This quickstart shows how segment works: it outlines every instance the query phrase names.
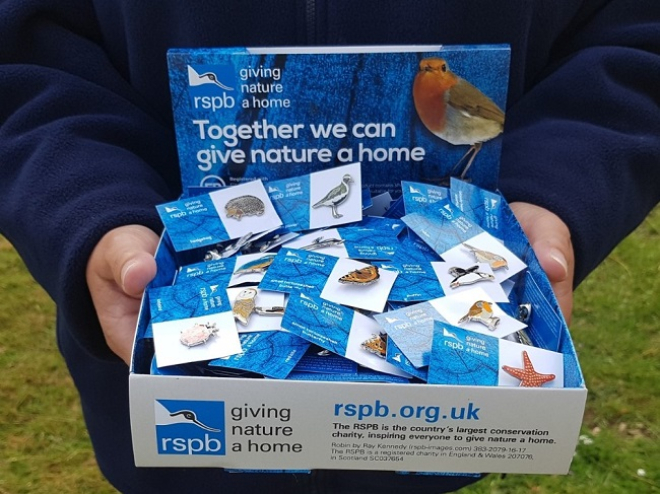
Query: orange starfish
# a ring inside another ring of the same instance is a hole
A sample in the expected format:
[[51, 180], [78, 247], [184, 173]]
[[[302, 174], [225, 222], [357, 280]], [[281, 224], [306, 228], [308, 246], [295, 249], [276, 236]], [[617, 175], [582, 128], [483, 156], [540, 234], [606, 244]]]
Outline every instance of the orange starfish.
[[520, 380], [519, 387], [540, 387], [545, 383], [554, 380], [556, 376], [553, 374], [543, 374], [536, 372], [527, 352], [523, 350], [524, 369], [515, 368], [505, 365], [501, 367], [504, 371]]

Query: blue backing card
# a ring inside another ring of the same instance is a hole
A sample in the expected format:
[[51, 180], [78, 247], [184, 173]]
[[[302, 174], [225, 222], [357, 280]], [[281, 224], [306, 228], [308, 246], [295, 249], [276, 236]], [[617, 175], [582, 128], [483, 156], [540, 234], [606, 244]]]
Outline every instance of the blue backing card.
[[332, 373], [343, 374], [352, 374], [357, 373], [358, 368], [358, 364], [351, 360], [341, 356], [323, 350], [314, 344], [299, 361], [294, 369], [295, 372], [304, 373], [321, 373], [328, 374]]
[[373, 226], [355, 226], [341, 227], [337, 228], [341, 238], [345, 240], [344, 246], [346, 249], [350, 258], [360, 260], [389, 260], [394, 256], [399, 246], [397, 235], [398, 226], [392, 227], [388, 220], [384, 220], [382, 227], [375, 225], [375, 220], [372, 220]]
[[174, 286], [148, 289], [152, 322], [162, 322], [195, 317], [228, 311], [232, 310], [224, 285], [209, 285], [202, 283], [189, 282]]
[[418, 212], [423, 212], [430, 205], [449, 198], [449, 189], [445, 187], [416, 182], [402, 181], [402, 194], [406, 214]]
[[466, 385], [475, 386], [497, 386], [499, 370], [499, 338], [473, 332], [437, 321], [434, 323], [433, 348], [429, 365], [428, 384]]
[[236, 261], [236, 257], [229, 257], [229, 258], [203, 262], [183, 266], [178, 270], [175, 284], [193, 280], [208, 284], [220, 284], [227, 285], [232, 275]]
[[295, 335], [280, 331], [265, 331], [259, 332], [243, 333], [239, 335], [240, 341], [243, 351], [242, 353], [223, 358], [210, 361], [208, 366], [238, 369], [258, 373], [271, 378], [284, 379], [291, 371], [310, 346], [309, 342]]
[[485, 231], [498, 238], [502, 237], [501, 229], [505, 226], [503, 222], [503, 199], [501, 195], [478, 187], [474, 185], [458, 179], [451, 178], [450, 200], [470, 219], [480, 225]]
[[259, 284], [259, 289], [289, 293], [304, 292], [308, 294], [320, 295], [326, 282], [338, 258], [318, 253], [295, 249], [282, 248], [278, 253], [273, 262], [266, 272], [262, 280]]
[[273, 181], [268, 182], [266, 187], [270, 198], [278, 214], [282, 220], [284, 228], [290, 231], [302, 231], [310, 228], [310, 215], [309, 210], [311, 198], [310, 197], [310, 179], [309, 175], [302, 176]]
[[386, 360], [411, 375], [423, 381], [428, 381], [428, 368], [426, 367], [418, 368], [414, 366], [396, 344], [394, 340], [390, 338], [388, 338], [386, 350]]
[[420, 302], [434, 299], [439, 297], [444, 296], [444, 292], [430, 262], [393, 262], [376, 262], [373, 264], [380, 268], [399, 272], [394, 285], [388, 296], [388, 301], [409, 302]]
[[[319, 169], [357, 161], [362, 161], [372, 194], [398, 190], [402, 179], [436, 182], [447, 178], [454, 168], [469, 146], [452, 145], [432, 134], [417, 117], [412, 97], [412, 86], [422, 58], [443, 57], [453, 72], [478, 88], [501, 108], [505, 108], [510, 54], [509, 47], [501, 45], [481, 46], [443, 46], [407, 48], [388, 47], [380, 48], [381, 53], [268, 53], [263, 50], [240, 48], [197, 49], [175, 49], [168, 52], [169, 75], [183, 184], [195, 185], [210, 181], [228, 185], [247, 179], [267, 177], [272, 180], [309, 173], [311, 168]], [[495, 189], [501, 145], [501, 136], [484, 144], [468, 173], [468, 179], [490, 189]], [[216, 83], [201, 76], [214, 73]]]
[[430, 247], [439, 255], [484, 231], [479, 226], [471, 221], [449, 200], [445, 199], [427, 207], [423, 211], [408, 214], [402, 218], [406, 225], [411, 229]]

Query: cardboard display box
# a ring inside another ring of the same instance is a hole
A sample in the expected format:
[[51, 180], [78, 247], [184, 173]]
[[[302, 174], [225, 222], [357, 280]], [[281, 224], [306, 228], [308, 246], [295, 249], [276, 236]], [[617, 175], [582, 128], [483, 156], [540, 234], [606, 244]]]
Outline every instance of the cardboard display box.
[[[135, 457], [137, 466], [215, 467], [245, 470], [306, 470], [319, 469], [387, 470], [406, 472], [492, 472], [566, 474], [578, 440], [587, 394], [570, 334], [561, 317], [555, 325], [558, 309], [548, 283], [530, 249], [525, 250], [528, 273], [518, 279], [516, 302], [525, 302], [525, 283], [537, 283], [546, 293], [546, 299], [532, 301], [533, 315], [530, 330], [536, 341], [551, 341], [552, 349], [564, 354], [564, 388], [555, 388], [301, 381], [150, 374], [155, 347], [149, 335], [150, 317], [148, 295], [144, 298], [136, 335], [130, 379], [130, 403]], [[443, 178], [463, 154], [466, 148], [441, 142], [415, 120], [409, 90], [400, 95], [401, 104], [385, 114], [366, 105], [367, 117], [360, 113], [353, 93], [349, 112], [338, 111], [346, 102], [329, 105], [331, 115], [314, 113], [294, 74], [307, 64], [328, 62], [308, 49], [291, 56], [291, 49], [268, 53], [243, 50], [176, 51], [169, 56], [174, 100], [185, 107], [174, 107], [184, 186], [208, 185], [209, 180], [228, 185], [258, 177], [281, 178], [335, 165], [336, 161], [288, 164], [283, 171], [280, 152], [267, 156], [279, 162], [259, 162], [269, 145], [281, 151], [284, 145], [301, 149], [371, 149], [363, 166], [363, 176], [378, 191], [397, 178], [418, 180]], [[401, 79], [401, 68], [413, 66], [423, 57], [440, 56], [459, 67], [481, 67], [494, 56], [499, 71], [508, 61], [508, 49], [499, 47], [420, 47], [387, 50], [349, 49], [329, 55], [338, 73], [330, 76], [333, 91], [349, 81], [356, 91], [351, 66], [367, 72], [387, 60], [399, 71], [392, 77]], [[191, 253], [175, 252], [168, 235], [164, 234], [157, 252], [158, 273], [151, 288], [170, 285], [178, 267], [193, 258]], [[495, 140], [485, 144], [465, 178], [493, 190], [500, 144]], [[336, 126], [325, 136], [294, 137], [283, 125], [303, 131], [320, 122], [354, 128], [356, 123], [391, 123], [393, 127], [373, 126], [371, 138], [355, 130], [346, 135]], [[242, 137], [228, 138], [229, 126], [242, 121], [235, 112], [250, 113], [252, 119], [276, 125], [278, 136], [255, 135], [256, 127]], [[227, 75], [230, 84], [219, 89], [198, 82], [205, 70]], [[398, 162], [383, 165], [377, 150], [418, 149], [424, 152], [398, 154]], [[238, 177], [235, 169], [223, 163], [224, 151], [236, 152], [229, 159], [243, 163]], [[388, 92], [386, 76], [382, 87], [369, 89], [368, 102]], [[506, 81], [498, 86], [491, 89], [504, 108]], [[492, 88], [476, 71], [470, 78], [476, 86]], [[279, 107], [266, 112], [264, 101], [277, 100]], [[211, 126], [223, 135], [208, 144]], [[380, 135], [378, 129], [394, 129], [393, 135]], [[327, 95], [328, 85], [311, 90]], [[231, 95], [235, 107], [228, 108]]]

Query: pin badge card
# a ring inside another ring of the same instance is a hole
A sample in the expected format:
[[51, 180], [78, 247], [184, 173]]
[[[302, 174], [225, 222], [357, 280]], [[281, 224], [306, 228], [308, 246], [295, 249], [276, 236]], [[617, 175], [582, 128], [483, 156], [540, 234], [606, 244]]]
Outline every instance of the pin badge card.
[[337, 261], [336, 257], [317, 252], [294, 249], [281, 248], [259, 284], [259, 289], [289, 293], [301, 292], [316, 295], [320, 294]]
[[230, 280], [235, 267], [236, 258], [232, 257], [225, 259], [221, 259], [186, 265], [182, 266], [177, 272], [174, 284], [182, 283], [187, 281], [196, 280], [199, 282], [210, 284], [227, 284]]
[[167, 230], [175, 250], [182, 251], [208, 246], [279, 227], [282, 223], [273, 206], [261, 181], [257, 180], [217, 190], [207, 194], [176, 201], [156, 206], [157, 210]]
[[293, 334], [281, 331], [264, 331], [260, 332], [245, 333], [240, 335], [240, 341], [243, 351], [238, 354], [210, 361], [208, 366], [242, 370], [261, 374], [269, 378], [282, 379], [286, 378], [306, 352], [312, 343]]
[[279, 330], [281, 326], [281, 322], [285, 306], [285, 293], [260, 290], [254, 287], [234, 287], [226, 289], [228, 294], [239, 333], [243, 333], [259, 331]]
[[290, 297], [282, 324], [283, 328], [329, 351], [350, 359], [359, 364], [374, 370], [401, 376], [406, 374], [385, 360], [385, 354], [371, 348], [366, 343], [374, 338], [378, 338], [383, 329], [371, 318], [344, 306], [327, 301], [317, 297], [312, 297], [301, 293]]
[[311, 232], [301, 235], [286, 243], [283, 247], [309, 251], [318, 251], [324, 254], [340, 258], [345, 257], [349, 257], [344, 238], [342, 238], [337, 228], [329, 228], [327, 229], [315, 230]]
[[445, 187], [416, 182], [402, 181], [401, 184], [403, 200], [406, 214], [418, 212], [423, 212], [430, 205], [445, 200], [449, 197], [449, 189]]
[[490, 386], [539, 387], [561, 388], [564, 384], [564, 359], [562, 354], [539, 348], [532, 347], [436, 322], [435, 326], [433, 348], [428, 377], [431, 384]]
[[291, 231], [301, 231], [329, 227], [361, 220], [363, 203], [362, 196], [362, 184], [360, 163], [354, 163], [301, 176], [268, 182], [268, 193], [286, 228]]
[[191, 282], [173, 286], [149, 290], [149, 296], [155, 352], [159, 367], [214, 359], [242, 352], [227, 296], [224, 292], [224, 287], [203, 285]]
[[487, 293], [494, 302], [508, 303], [509, 299], [505, 291], [497, 280], [495, 275], [489, 264], [485, 263], [464, 263], [458, 266], [458, 263], [440, 262], [433, 262], [431, 265], [445, 294], [449, 295], [469, 290], [476, 286], [478, 286]]
[[444, 295], [444, 291], [433, 268], [432, 263], [428, 262], [418, 262], [413, 260], [406, 262], [394, 262], [390, 261], [373, 263], [381, 269], [395, 272], [398, 274], [388, 297], [388, 302], [420, 302], [429, 300], [440, 297]]

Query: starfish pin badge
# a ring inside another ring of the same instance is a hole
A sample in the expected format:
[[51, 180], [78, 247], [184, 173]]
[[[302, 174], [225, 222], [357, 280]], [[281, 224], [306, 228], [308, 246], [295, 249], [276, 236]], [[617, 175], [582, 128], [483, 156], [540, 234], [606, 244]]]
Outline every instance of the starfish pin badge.
[[553, 374], [543, 374], [536, 371], [526, 350], [522, 352], [523, 358], [523, 368], [514, 368], [506, 365], [502, 366], [503, 370], [512, 376], [520, 380], [519, 387], [540, 387], [545, 383], [554, 380], [556, 376]]

